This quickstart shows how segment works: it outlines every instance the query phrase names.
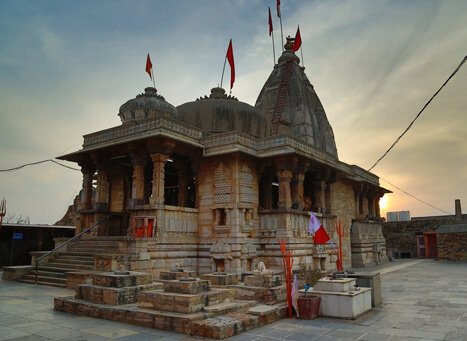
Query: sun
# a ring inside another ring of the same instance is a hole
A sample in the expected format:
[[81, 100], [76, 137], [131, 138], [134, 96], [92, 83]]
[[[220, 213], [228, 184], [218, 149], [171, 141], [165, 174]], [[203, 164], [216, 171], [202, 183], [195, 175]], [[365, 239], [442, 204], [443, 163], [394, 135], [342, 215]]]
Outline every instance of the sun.
[[387, 196], [383, 196], [379, 201], [379, 205], [381, 209], [385, 210], [387, 208], [388, 204], [388, 200]]

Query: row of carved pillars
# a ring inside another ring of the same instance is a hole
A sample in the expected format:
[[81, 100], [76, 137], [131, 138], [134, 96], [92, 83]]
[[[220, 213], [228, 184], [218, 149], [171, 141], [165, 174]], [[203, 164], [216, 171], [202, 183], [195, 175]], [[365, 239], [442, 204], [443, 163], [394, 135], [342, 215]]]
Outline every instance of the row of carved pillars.
[[355, 216], [361, 219], [364, 218], [380, 218], [380, 211], [379, 200], [381, 196], [376, 190], [372, 189], [367, 185], [363, 184], [359, 184], [354, 187], [355, 209]]
[[[95, 202], [95, 208], [104, 208], [108, 207], [109, 201], [109, 164], [102, 162], [97, 162], [97, 166], [86, 164], [82, 165], [83, 184], [81, 200], [82, 208], [87, 209], [93, 208], [92, 197], [92, 183], [95, 172], [97, 169], [97, 182]], [[148, 161], [147, 156], [139, 154], [131, 154], [132, 176], [130, 206], [141, 205], [145, 203], [145, 168]], [[170, 156], [165, 154], [156, 153], [150, 155], [153, 168], [152, 181], [152, 204], [159, 205], [164, 204], [165, 174], [165, 165]], [[187, 176], [186, 172], [181, 171], [181, 175], [179, 178], [179, 186], [178, 199], [179, 203], [185, 203], [187, 196]]]
[[[273, 206], [272, 197], [272, 189], [271, 185], [276, 175], [278, 182], [278, 197], [277, 208], [282, 209], [287, 209], [292, 208], [302, 210], [305, 208], [305, 201], [304, 184], [309, 166], [307, 163], [294, 160], [278, 158], [275, 163], [274, 170], [268, 168], [264, 173], [260, 191], [264, 191], [262, 196], [263, 200], [262, 206], [266, 209], [271, 209]], [[308, 193], [316, 210], [319, 208], [325, 213], [326, 207], [330, 209], [330, 189], [328, 181], [324, 180], [324, 175], [313, 180], [314, 193]]]

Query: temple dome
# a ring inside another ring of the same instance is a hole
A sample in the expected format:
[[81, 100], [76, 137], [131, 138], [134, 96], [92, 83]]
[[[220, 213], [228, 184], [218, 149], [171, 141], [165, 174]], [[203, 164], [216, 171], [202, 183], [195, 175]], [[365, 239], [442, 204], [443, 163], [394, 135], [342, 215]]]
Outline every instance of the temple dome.
[[145, 93], [137, 95], [136, 98], [129, 100], [120, 107], [118, 116], [119, 115], [123, 124], [132, 123], [137, 123], [144, 120], [153, 119], [160, 117], [172, 117], [176, 118], [178, 116], [176, 108], [165, 100], [163, 96], [157, 94], [157, 89], [150, 87], [145, 88]]
[[307, 78], [304, 72], [304, 68], [299, 65], [300, 60], [292, 50], [293, 39], [288, 37], [285, 50], [275, 66], [271, 74], [261, 90], [255, 105], [267, 117], [271, 127], [267, 135], [289, 135], [297, 138], [324, 151], [337, 158], [337, 150], [333, 132], [323, 107], [312, 85]]
[[256, 137], [264, 137], [266, 133], [268, 124], [267, 118], [258, 109], [231, 96], [227, 96], [224, 89], [216, 87], [212, 89], [209, 97], [200, 98], [192, 102], [188, 102], [177, 107], [180, 120], [186, 123], [199, 128], [205, 132], [216, 133], [235, 131], [247, 134]]

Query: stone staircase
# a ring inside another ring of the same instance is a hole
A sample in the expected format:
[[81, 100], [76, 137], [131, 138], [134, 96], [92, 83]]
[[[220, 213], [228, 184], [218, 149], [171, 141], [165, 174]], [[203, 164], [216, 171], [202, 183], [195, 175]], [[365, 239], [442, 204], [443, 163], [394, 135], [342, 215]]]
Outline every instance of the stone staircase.
[[[59, 251], [40, 262], [37, 275], [37, 284], [59, 287], [66, 287], [66, 272], [89, 271], [95, 271], [94, 260], [94, 255], [102, 253], [116, 253], [118, 249], [118, 243], [115, 241], [95, 238], [93, 239], [85, 239], [72, 242], [67, 246], [65, 251]], [[17, 281], [28, 283], [36, 283], [36, 273], [33, 267], [21, 278]]]

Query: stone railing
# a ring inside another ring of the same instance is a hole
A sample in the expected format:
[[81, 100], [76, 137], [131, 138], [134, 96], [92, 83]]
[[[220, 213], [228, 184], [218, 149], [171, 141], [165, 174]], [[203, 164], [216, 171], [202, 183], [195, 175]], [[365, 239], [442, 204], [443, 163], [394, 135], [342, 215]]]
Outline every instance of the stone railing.
[[132, 125], [124, 125], [111, 128], [97, 132], [85, 135], [84, 140], [83, 147], [89, 147], [123, 140], [138, 138], [151, 136], [155, 134], [155, 130], [164, 130], [179, 134], [186, 138], [190, 138], [196, 141], [202, 138], [202, 132], [199, 130], [179, 121], [168, 118], [162, 117], [157, 119], [151, 120]]
[[163, 227], [161, 231], [162, 234], [173, 233], [184, 235], [189, 234], [196, 234], [198, 229], [198, 209], [166, 205], [164, 213], [164, 222]]
[[[303, 237], [310, 236], [308, 229], [310, 217], [310, 212], [298, 211], [266, 210], [268, 211], [259, 211], [259, 237], [271, 237], [275, 238], [294, 237]], [[318, 217], [332, 239], [331, 231], [335, 229], [334, 228], [336, 220], [335, 216], [325, 216], [319, 215]]]

